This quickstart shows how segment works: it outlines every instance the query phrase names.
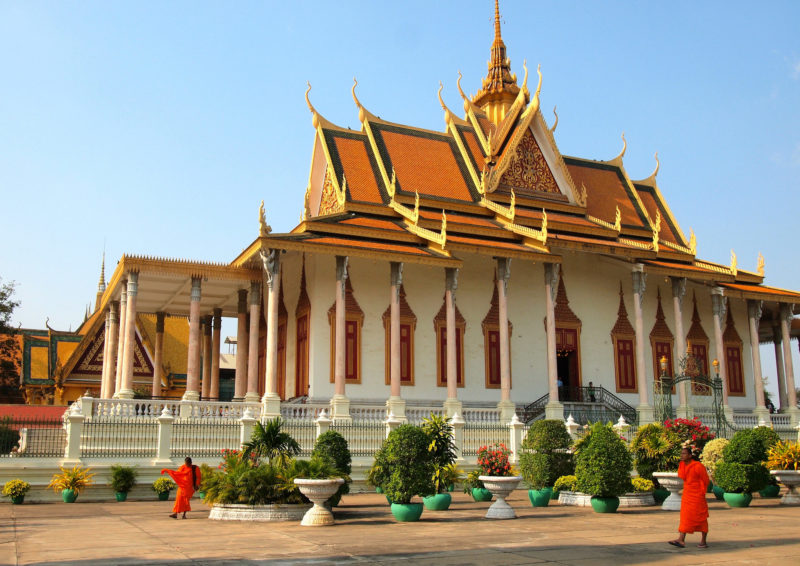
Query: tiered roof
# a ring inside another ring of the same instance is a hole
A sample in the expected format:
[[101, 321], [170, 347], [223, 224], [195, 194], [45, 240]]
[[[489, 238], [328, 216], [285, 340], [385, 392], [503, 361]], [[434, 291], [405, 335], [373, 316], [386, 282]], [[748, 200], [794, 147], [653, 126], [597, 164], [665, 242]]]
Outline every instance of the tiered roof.
[[[269, 234], [256, 241], [235, 260], [232, 265], [248, 265], [262, 247], [357, 256], [458, 267], [463, 253], [496, 255], [559, 263], [564, 251], [575, 250], [612, 256], [628, 262], [644, 263], [649, 271], [729, 284], [744, 296], [774, 297], [773, 290], [763, 287], [763, 263], [756, 274], [738, 269], [734, 256], [729, 266], [698, 260], [693, 232], [687, 240], [657, 184], [658, 158], [654, 172], [643, 180], [632, 180], [623, 166], [626, 143], [618, 157], [605, 161], [562, 155], [539, 107], [542, 73], [532, 96], [528, 88], [528, 67], [521, 85], [517, 86], [500, 32], [499, 13], [496, 5], [494, 38], [487, 77], [475, 98], [466, 97], [458, 80], [465, 115], [458, 118], [439, 96], [445, 119], [445, 131], [433, 131], [385, 121], [370, 113], [357, 97], [355, 81], [352, 91], [362, 129], [355, 131], [332, 124], [317, 111], [306, 93], [316, 137], [301, 223], [288, 234]], [[780, 299], [800, 303], [799, 293], [785, 292]]]

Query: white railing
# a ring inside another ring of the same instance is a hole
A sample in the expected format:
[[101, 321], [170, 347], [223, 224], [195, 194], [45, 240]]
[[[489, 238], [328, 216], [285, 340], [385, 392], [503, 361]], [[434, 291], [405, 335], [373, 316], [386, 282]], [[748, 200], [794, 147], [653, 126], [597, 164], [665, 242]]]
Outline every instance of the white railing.
[[734, 413], [734, 425], [741, 427], [754, 428], [758, 425], [759, 420], [757, 416], [753, 414], [738, 414]]
[[406, 412], [406, 417], [409, 422], [413, 424], [421, 424], [423, 420], [429, 418], [432, 413], [436, 415], [443, 416], [445, 412], [442, 406], [438, 407], [407, 407]]
[[462, 416], [466, 422], [489, 423], [500, 423], [500, 413], [498, 409], [494, 408], [464, 408]]
[[261, 403], [202, 401], [192, 402], [183, 401], [179, 403], [182, 417], [203, 418], [218, 418], [239, 419], [243, 417], [246, 410], [249, 408], [254, 418], [259, 418], [261, 411]]
[[294, 404], [281, 403], [281, 417], [285, 420], [308, 420], [312, 421], [317, 418], [322, 410], [330, 411], [330, 405], [327, 403], [320, 402], [316, 403]]
[[175, 417], [192, 418], [223, 418], [238, 419], [242, 417], [245, 411], [249, 408], [254, 417], [259, 418], [261, 411], [261, 403], [255, 403], [206, 401], [158, 400], [124, 399], [92, 399], [84, 398], [81, 400], [91, 402], [92, 406], [91, 414], [96, 417], [123, 418], [156, 418], [162, 414], [164, 407], [168, 409], [171, 415]]
[[350, 410], [350, 414], [353, 419], [359, 421], [367, 421], [372, 422], [381, 421], [385, 421], [387, 417], [387, 410], [385, 406], [379, 405], [371, 405], [355, 406], [351, 405]]
[[770, 417], [772, 423], [774, 427], [780, 427], [787, 428], [791, 427], [791, 420], [790, 415], [786, 414], [771, 414]]

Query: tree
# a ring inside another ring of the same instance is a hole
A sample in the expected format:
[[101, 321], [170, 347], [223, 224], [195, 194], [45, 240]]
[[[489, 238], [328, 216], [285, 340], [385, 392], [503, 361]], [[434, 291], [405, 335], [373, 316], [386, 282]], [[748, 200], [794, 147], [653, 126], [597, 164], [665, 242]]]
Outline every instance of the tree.
[[15, 287], [14, 282], [3, 284], [0, 277], [0, 402], [23, 402], [20, 387], [20, 352], [16, 329], [11, 326], [11, 316], [20, 303], [13, 298]]

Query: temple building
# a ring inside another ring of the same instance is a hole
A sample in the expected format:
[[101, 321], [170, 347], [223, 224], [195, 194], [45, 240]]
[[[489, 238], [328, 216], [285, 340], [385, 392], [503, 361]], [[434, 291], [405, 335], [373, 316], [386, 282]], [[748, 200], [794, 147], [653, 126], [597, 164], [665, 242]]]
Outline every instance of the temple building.
[[[289, 233], [273, 233], [265, 221], [270, 199], [260, 208], [258, 237], [228, 264], [123, 255], [107, 285], [102, 278], [96, 309], [76, 334], [48, 353], [52, 364], [61, 363], [58, 378], [66, 402], [89, 390], [104, 398], [131, 398], [138, 386], [150, 387], [154, 396], [173, 395], [188, 400], [220, 399], [220, 318], [236, 318], [238, 327], [232, 399], [260, 404], [262, 416], [280, 415], [282, 403], [329, 402], [333, 419], [349, 419], [357, 406], [379, 405], [402, 420], [413, 403], [440, 406], [451, 416], [467, 407], [497, 407], [502, 421], [537, 401], [548, 418], [565, 418], [565, 405], [583, 403], [601, 389], [633, 408], [641, 424], [654, 419], [654, 385], [662, 373], [676, 374], [688, 350], [702, 375], [720, 374], [725, 410], [766, 414], [759, 348], [760, 337], [776, 344], [783, 407], [798, 421], [790, 344], [794, 312], [800, 293], [764, 286], [764, 261], [753, 271], [741, 269], [733, 252], [729, 266], [698, 259], [694, 234], [682, 231], [657, 181], [659, 165], [646, 179], [632, 180], [623, 165], [626, 145], [614, 159], [598, 160], [562, 154], [555, 141], [557, 119], [549, 126], [540, 109], [542, 72], [514, 74], [503, 42], [497, 3], [488, 73], [474, 97], [461, 92], [464, 114], [439, 100], [445, 117], [442, 132], [381, 120], [359, 99], [356, 82], [351, 90], [361, 127], [359, 132], [330, 123], [311, 102], [310, 84], [306, 95], [315, 137], [307, 186], [296, 195], [302, 221]], [[680, 385], [673, 394], [678, 415], [689, 415], [702, 392]]]

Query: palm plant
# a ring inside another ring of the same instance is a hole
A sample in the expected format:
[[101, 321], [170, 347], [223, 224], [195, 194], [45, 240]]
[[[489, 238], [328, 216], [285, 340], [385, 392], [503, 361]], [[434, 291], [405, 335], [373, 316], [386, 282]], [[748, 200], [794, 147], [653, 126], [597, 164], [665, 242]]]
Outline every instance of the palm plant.
[[252, 456], [258, 459], [265, 458], [271, 463], [275, 460], [279, 463], [284, 463], [290, 458], [300, 453], [301, 449], [296, 440], [289, 434], [281, 431], [283, 420], [279, 417], [265, 423], [257, 422], [252, 433], [251, 440], [243, 445], [243, 455], [246, 459]]

